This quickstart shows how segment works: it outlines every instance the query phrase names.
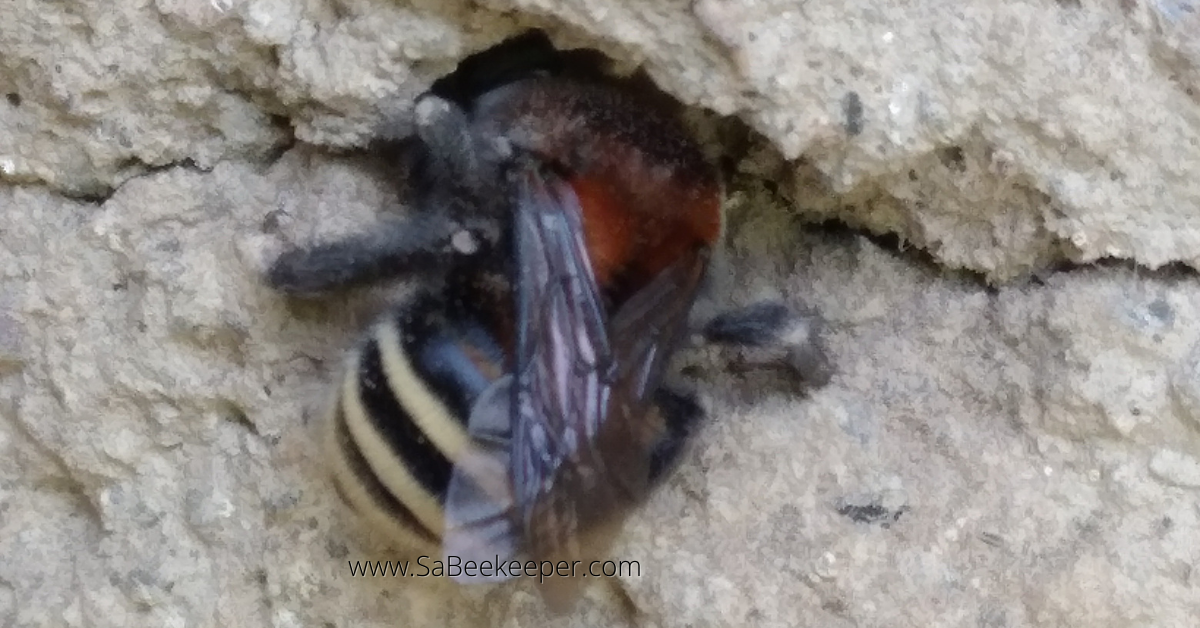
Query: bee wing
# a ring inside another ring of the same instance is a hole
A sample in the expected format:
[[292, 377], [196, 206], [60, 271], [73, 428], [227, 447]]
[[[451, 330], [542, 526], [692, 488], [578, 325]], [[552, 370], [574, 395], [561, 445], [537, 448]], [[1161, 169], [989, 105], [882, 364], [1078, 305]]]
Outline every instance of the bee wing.
[[[513, 498], [509, 478], [512, 412], [512, 376], [506, 376], [497, 380], [481, 393], [473, 407], [467, 424], [472, 443], [456, 459], [446, 494], [443, 548], [448, 564], [490, 561], [494, 563], [506, 563], [516, 558], [523, 548], [523, 536], [513, 516]], [[457, 582], [474, 583], [502, 581], [510, 577], [500, 572], [468, 572], [451, 575]]]
[[[591, 446], [607, 413], [613, 360], [608, 346], [607, 319], [583, 239], [581, 207], [570, 186], [555, 176], [531, 168], [519, 171], [515, 212], [517, 341], [513, 374], [498, 381], [475, 404], [467, 427], [474, 444], [456, 460], [446, 498], [446, 529], [443, 544], [448, 559], [479, 560], [501, 550], [524, 550], [539, 560], [545, 555], [543, 544], [556, 548], [574, 541], [580, 516], [571, 492], [579, 483], [574, 470], [586, 470], [598, 480], [604, 478], [604, 461]], [[607, 506], [621, 499], [606, 483], [596, 483], [607, 494], [588, 497]], [[481, 579], [458, 577], [462, 581]]]
[[[554, 174], [530, 168], [519, 173], [515, 214], [517, 337], [513, 374], [498, 381], [474, 406], [468, 427], [476, 445], [457, 461], [447, 496], [445, 552], [464, 561], [510, 557], [523, 550], [536, 560], [587, 568], [589, 560], [603, 560], [626, 512], [642, 498], [647, 488], [651, 434], [643, 417], [690, 308], [708, 257], [702, 250], [670, 266], [625, 302], [609, 321], [583, 237], [582, 209], [570, 185]], [[541, 582], [549, 606], [564, 609], [577, 593], [579, 578], [550, 577]]]
[[[530, 169], [519, 180], [516, 223], [518, 340], [515, 359], [511, 460], [513, 497], [518, 526], [524, 529], [528, 551], [538, 561], [579, 561], [585, 570], [589, 560], [603, 560], [627, 510], [641, 500], [647, 489], [651, 432], [644, 421], [647, 407], [690, 308], [707, 260], [700, 250], [668, 268], [622, 305], [609, 322], [586, 248], [580, 203], [569, 184], [551, 173]], [[578, 580], [558, 577], [543, 581], [543, 590], [550, 605], [562, 607], [574, 597]]]

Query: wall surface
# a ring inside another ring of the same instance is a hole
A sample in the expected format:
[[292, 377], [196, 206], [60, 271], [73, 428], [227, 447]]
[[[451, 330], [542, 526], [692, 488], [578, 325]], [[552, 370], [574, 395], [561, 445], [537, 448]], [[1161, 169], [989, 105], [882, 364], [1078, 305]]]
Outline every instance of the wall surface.
[[1068, 627], [1194, 626], [1200, 605], [1200, 6], [1187, 0], [905, 1], [379, 0], [14, 0], [0, 7], [0, 501], [0, 626], [537, 626], [547, 613], [530, 582], [469, 590], [432, 578], [352, 578], [346, 561], [392, 556], [338, 504], [318, 454], [325, 391], [345, 348], [390, 294], [385, 288], [340, 302], [297, 307], [263, 288], [257, 275], [281, 247], [367, 228], [381, 211], [402, 211], [393, 179], [351, 149], [409, 132], [410, 101], [462, 56], [530, 26], [544, 27], [561, 45], [598, 47], [626, 67], [642, 66], [661, 87], [694, 108], [689, 120], [729, 167], [729, 241], [720, 297], [736, 304], [775, 294], [822, 311], [836, 374], [829, 386], [802, 396], [720, 372], [709, 378], [703, 401], [713, 418], [677, 473], [629, 523], [615, 554], [641, 563], [641, 575], [594, 587], [563, 626], [603, 626], [626, 620], [645, 626]]

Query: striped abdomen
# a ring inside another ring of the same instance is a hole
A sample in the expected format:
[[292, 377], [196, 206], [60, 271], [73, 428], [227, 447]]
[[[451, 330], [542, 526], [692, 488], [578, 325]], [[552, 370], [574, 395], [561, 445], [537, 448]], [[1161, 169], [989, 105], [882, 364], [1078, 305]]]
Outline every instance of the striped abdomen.
[[[339, 380], [333, 417], [331, 446], [336, 485], [344, 501], [371, 523], [412, 548], [433, 553], [440, 544], [444, 528], [443, 506], [453, 467], [468, 441], [466, 427], [472, 405], [490, 383], [503, 374], [504, 356], [500, 346], [485, 329], [484, 322], [446, 314], [443, 300], [428, 293], [419, 293], [405, 301], [369, 330]], [[662, 477], [682, 451], [682, 445], [703, 412], [692, 398], [660, 388], [648, 418], [661, 426], [662, 435], [649, 455], [652, 482]]]
[[413, 296], [374, 325], [352, 356], [339, 384], [334, 414], [332, 446], [337, 486], [346, 502], [362, 515], [417, 546], [439, 542], [443, 528], [443, 503], [453, 464], [467, 442], [466, 424], [472, 403], [493, 378], [498, 377], [504, 360], [500, 348], [476, 321], [447, 318], [440, 300], [426, 292]]

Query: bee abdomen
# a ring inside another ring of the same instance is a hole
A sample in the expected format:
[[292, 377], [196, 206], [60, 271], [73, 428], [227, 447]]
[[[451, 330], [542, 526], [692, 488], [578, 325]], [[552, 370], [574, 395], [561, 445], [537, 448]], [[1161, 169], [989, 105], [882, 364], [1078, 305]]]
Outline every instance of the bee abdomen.
[[446, 318], [438, 300], [429, 294], [417, 294], [375, 325], [354, 353], [340, 383], [332, 424], [332, 449], [336, 483], [344, 500], [363, 516], [409, 542], [422, 546], [439, 541], [444, 527], [443, 504], [452, 469], [468, 441], [466, 425], [472, 403], [498, 369], [503, 356], [481, 327], [470, 321]]
[[[331, 424], [331, 454], [337, 490], [344, 501], [373, 526], [414, 548], [431, 552], [437, 551], [444, 532], [444, 502], [453, 467], [468, 442], [467, 423], [472, 405], [487, 386], [503, 373], [504, 357], [501, 348], [479, 322], [447, 316], [442, 301], [425, 293], [412, 297], [372, 327], [350, 359], [338, 386]], [[672, 470], [705, 413], [692, 396], [662, 388], [656, 394], [648, 419], [658, 426], [650, 454], [651, 485], [658, 485]]]

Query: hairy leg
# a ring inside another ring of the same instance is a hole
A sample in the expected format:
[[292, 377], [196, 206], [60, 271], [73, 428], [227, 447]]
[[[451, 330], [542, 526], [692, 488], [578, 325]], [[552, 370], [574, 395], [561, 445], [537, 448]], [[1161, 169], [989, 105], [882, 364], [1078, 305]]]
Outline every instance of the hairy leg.
[[826, 354], [821, 335], [824, 322], [816, 312], [796, 310], [779, 301], [764, 301], [744, 307], [723, 311], [704, 322], [694, 323], [692, 347], [696, 348], [707, 344], [727, 347], [736, 351], [737, 357], [731, 361], [733, 367], [741, 370], [768, 369], [778, 370], [810, 387], [821, 386], [828, 382], [833, 374], [833, 368]]
[[664, 385], [654, 393], [654, 407], [663, 423], [663, 432], [654, 443], [650, 452], [649, 469], [649, 479], [652, 484], [660, 482], [674, 469], [684, 451], [685, 446], [705, 418], [706, 414], [693, 395]]
[[[763, 301], [749, 306], [726, 310], [700, 323], [694, 323], [690, 347], [683, 347], [684, 352], [711, 346], [718, 346], [737, 352], [737, 357], [723, 356], [727, 366], [743, 370], [769, 370], [781, 372], [786, 378], [807, 388], [823, 386], [831, 379], [833, 370], [820, 337], [823, 320], [815, 313], [796, 310], [778, 301]], [[662, 432], [652, 445], [650, 452], [650, 482], [655, 483], [662, 481], [678, 463], [688, 442], [708, 416], [697, 400], [695, 380], [690, 377], [678, 378], [679, 372], [668, 371], [667, 379], [654, 394], [654, 408], [663, 424]]]
[[494, 236], [484, 223], [467, 225], [436, 213], [429, 213], [384, 222], [370, 232], [331, 242], [289, 250], [278, 257], [266, 273], [267, 283], [276, 290], [294, 296], [314, 296], [406, 274], [440, 270], [461, 258], [484, 254]]
[[426, 148], [431, 162], [430, 174], [447, 188], [459, 188], [479, 198], [492, 198], [502, 181], [499, 164], [511, 152], [505, 143], [498, 138], [482, 138], [473, 127], [467, 113], [452, 101], [427, 93], [418, 98], [414, 106], [416, 133]]

